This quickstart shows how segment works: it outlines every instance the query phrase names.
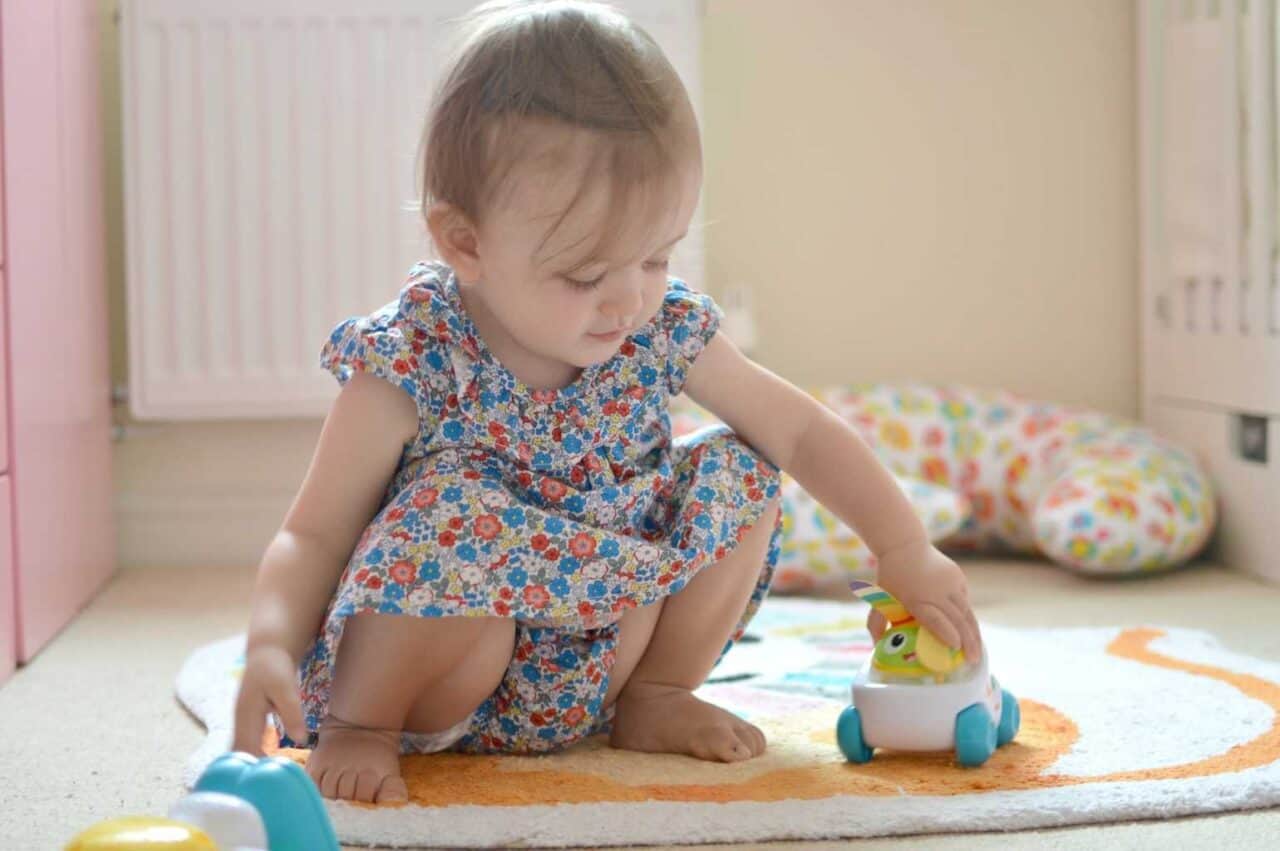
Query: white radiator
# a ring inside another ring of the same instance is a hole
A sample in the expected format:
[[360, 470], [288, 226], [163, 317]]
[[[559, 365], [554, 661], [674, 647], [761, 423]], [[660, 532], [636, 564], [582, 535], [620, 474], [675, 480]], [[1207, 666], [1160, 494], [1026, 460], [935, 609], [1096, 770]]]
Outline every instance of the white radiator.
[[[447, 23], [476, 4], [474, 0], [121, 0], [121, 52], [126, 228], [126, 280], [131, 408], [140, 419], [210, 419], [315, 416], [327, 410], [338, 386], [316, 363], [329, 329], [346, 316], [368, 312], [395, 298], [409, 267], [429, 250], [416, 204], [415, 157], [424, 116], [445, 50], [456, 30]], [[661, 43], [685, 81], [699, 113], [700, 0], [635, 0], [618, 3]], [[700, 287], [703, 256], [699, 217], [674, 260], [675, 272]]]
[[1280, 550], [1274, 546], [1275, 525], [1280, 516], [1280, 306], [1277, 268], [1278, 222], [1277, 211], [1277, 20], [1274, 0], [1141, 0], [1139, 7], [1139, 73], [1142, 266], [1142, 365], [1144, 418], [1158, 430], [1197, 449], [1219, 484], [1222, 503], [1217, 555], [1222, 562], [1280, 582]]

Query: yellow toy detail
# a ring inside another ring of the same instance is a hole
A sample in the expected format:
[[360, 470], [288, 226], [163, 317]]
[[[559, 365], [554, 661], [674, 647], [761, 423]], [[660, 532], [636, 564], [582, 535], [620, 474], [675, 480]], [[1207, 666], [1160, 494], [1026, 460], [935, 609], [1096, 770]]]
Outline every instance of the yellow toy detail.
[[164, 818], [145, 816], [129, 816], [98, 823], [79, 834], [65, 847], [64, 851], [178, 851], [218, 851], [218, 846], [205, 832], [193, 825]]
[[943, 682], [950, 673], [961, 667], [965, 662], [963, 651], [949, 647], [915, 619], [897, 599], [880, 587], [868, 582], [856, 580], [849, 584], [856, 596], [868, 603], [886, 618], [888, 626], [876, 645], [871, 665], [876, 669], [898, 677], [923, 679], [931, 677], [937, 682]]

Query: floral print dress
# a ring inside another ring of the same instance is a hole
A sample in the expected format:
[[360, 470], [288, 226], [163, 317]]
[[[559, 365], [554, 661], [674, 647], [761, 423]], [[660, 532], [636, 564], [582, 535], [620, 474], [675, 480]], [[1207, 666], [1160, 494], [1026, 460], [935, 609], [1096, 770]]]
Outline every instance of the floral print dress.
[[[347, 618], [367, 611], [420, 617], [499, 616], [516, 618], [515, 654], [501, 684], [443, 746], [462, 752], [539, 752], [558, 749], [608, 727], [613, 713], [603, 707], [622, 613], [678, 592], [703, 568], [725, 558], [779, 492], [779, 471], [721, 424], [672, 441], [667, 405], [682, 389], [689, 367], [718, 328], [721, 312], [710, 298], [671, 278], [663, 305], [652, 321], [628, 336], [612, 359], [587, 367], [575, 382], [559, 390], [533, 390], [516, 378], [487, 349], [462, 305], [456, 277], [447, 264], [415, 264], [398, 299], [368, 316], [349, 318], [336, 327], [321, 352], [322, 364], [343, 384], [357, 371], [371, 372], [403, 389], [415, 402], [421, 428], [407, 444], [378, 512], [356, 543], [315, 640], [301, 663], [301, 692], [310, 742], [326, 713], [337, 647]], [[724, 651], [740, 636], [768, 590], [778, 553], [779, 517], [752, 597]], [[443, 749], [405, 732], [402, 751]]]

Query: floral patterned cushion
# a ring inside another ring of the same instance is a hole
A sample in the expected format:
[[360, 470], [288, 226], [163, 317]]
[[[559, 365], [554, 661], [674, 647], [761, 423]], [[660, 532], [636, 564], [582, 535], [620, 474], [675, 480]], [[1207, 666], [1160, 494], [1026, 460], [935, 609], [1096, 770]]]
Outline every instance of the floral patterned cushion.
[[[1202, 466], [1188, 453], [1134, 422], [1091, 411], [1024, 399], [1008, 392], [910, 383], [822, 387], [809, 392], [855, 427], [898, 477], [942, 550], [952, 552], [977, 551], [1043, 555], [1069, 568], [1090, 574], [1115, 575], [1172, 568], [1189, 561], [1207, 544], [1216, 523], [1216, 496]], [[791, 534], [785, 541], [776, 590], [796, 591], [872, 573], [874, 559], [853, 533], [784, 476], [784, 509]], [[672, 411], [673, 431], [678, 434], [715, 418], [682, 396]]]
[[[779, 558], [772, 589], [782, 592], [801, 592], [829, 585], [845, 584], [849, 578], [874, 578], [876, 558], [866, 547], [856, 533], [813, 498], [785, 473], [782, 478], [783, 524]], [[947, 538], [962, 526], [971, 511], [967, 501], [957, 492], [910, 477], [895, 474], [899, 485], [913, 505], [928, 531], [930, 540], [936, 543]]]
[[[842, 584], [852, 577], [874, 578], [876, 558], [852, 530], [809, 494], [790, 476], [783, 472], [781, 489], [783, 521], [779, 558], [772, 587], [773, 591], [797, 593]], [[962, 526], [971, 511], [967, 502], [958, 492], [913, 477], [894, 473], [899, 485], [912, 503], [934, 542], [947, 538]], [[676, 436], [720, 421], [682, 394], [675, 399], [671, 409], [672, 431]]]

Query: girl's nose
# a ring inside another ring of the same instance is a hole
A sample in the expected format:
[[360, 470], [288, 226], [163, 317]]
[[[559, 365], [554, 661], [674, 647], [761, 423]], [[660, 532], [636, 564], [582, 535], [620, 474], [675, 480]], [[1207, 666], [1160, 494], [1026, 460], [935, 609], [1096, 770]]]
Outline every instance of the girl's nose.
[[610, 317], [618, 326], [629, 325], [639, 314], [643, 305], [643, 293], [640, 281], [630, 280], [622, 283], [616, 291], [610, 294], [602, 304], [600, 309], [603, 314]]

